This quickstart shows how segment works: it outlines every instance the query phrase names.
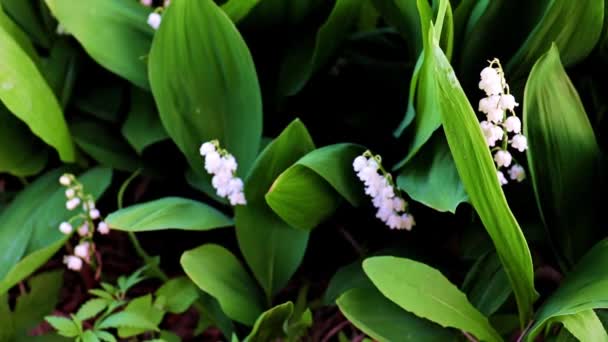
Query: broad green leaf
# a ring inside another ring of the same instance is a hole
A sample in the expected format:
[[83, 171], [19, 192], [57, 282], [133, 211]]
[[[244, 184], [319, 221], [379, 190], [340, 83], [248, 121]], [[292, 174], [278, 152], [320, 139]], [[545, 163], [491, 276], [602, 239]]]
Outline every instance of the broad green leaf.
[[438, 271], [424, 264], [409, 259], [381, 256], [366, 259], [363, 264], [364, 271], [377, 288], [383, 295], [402, 308], [418, 316], [432, 321], [444, 327], [456, 328], [472, 334], [481, 341], [502, 341], [501, 337], [490, 325], [487, 318], [474, 308], [463, 293]]
[[75, 337], [79, 334], [79, 329], [73, 321], [69, 319], [63, 317], [53, 316], [47, 316], [45, 319], [53, 328], [57, 330], [60, 335], [67, 337]]
[[179, 277], [170, 280], [161, 286], [156, 292], [157, 300], [162, 297], [164, 300], [164, 305], [161, 306], [167, 311], [176, 314], [180, 314], [184, 312], [198, 299], [199, 295], [197, 288], [187, 277]]
[[351, 144], [338, 144], [321, 148], [310, 152], [285, 171], [278, 176], [265, 196], [266, 201], [276, 214], [293, 227], [310, 230], [327, 218], [335, 211], [343, 197], [354, 205], [358, 205], [364, 195], [356, 190], [361, 188], [352, 167], [352, 162], [356, 157], [364, 152], [364, 148], [360, 146]]
[[0, 173], [7, 172], [14, 175], [23, 177], [39, 173], [47, 163], [48, 153], [43, 144], [41, 144], [24, 123], [17, 119], [0, 104]]
[[341, 268], [333, 275], [325, 292], [323, 299], [324, 304], [329, 305], [335, 304], [335, 302], [341, 295], [350, 290], [357, 288], [373, 288], [373, 284], [369, 280], [365, 274], [362, 267], [362, 262], [359, 260]]
[[164, 12], [162, 24], [155, 35], [149, 58], [149, 73], [151, 86], [159, 111], [161, 120], [169, 135], [189, 161], [191, 167], [201, 175], [206, 175], [198, 148], [203, 142], [218, 139], [221, 145], [234, 155], [239, 164], [238, 173], [245, 176], [255, 159], [261, 139], [262, 119], [262, 101], [255, 68], [250, 52], [235, 26], [221, 9], [210, 0], [194, 1], [176, 1]]
[[218, 245], [208, 244], [185, 252], [181, 258], [181, 264], [188, 277], [201, 289], [217, 299], [224, 312], [232, 319], [246, 325], [253, 325], [256, 319], [263, 311], [264, 303], [262, 294], [254, 281], [243, 267], [238, 259], [229, 251]]
[[141, 167], [141, 163], [138, 157], [131, 147], [114, 128], [100, 121], [86, 120], [87, 121], [79, 120], [70, 125], [71, 130], [76, 144], [96, 161], [105, 166], [124, 171], [134, 171]]
[[149, 202], [137, 204], [117, 211], [109, 215], [106, 220], [111, 228], [124, 231], [132, 231], [136, 232], [169, 229], [194, 230], [207, 230], [229, 226], [233, 225], [232, 220], [219, 211], [203, 203], [184, 198], [174, 197], [167, 197]]
[[259, 342], [274, 341], [278, 339], [283, 339], [287, 337], [285, 329], [294, 311], [294, 306], [292, 302], [286, 302], [286, 303], [276, 306], [266, 311], [260, 315], [256, 321], [250, 333], [243, 341], [246, 342]]
[[222, 9], [235, 24], [239, 22], [248, 15], [251, 10], [256, 7], [261, 0], [229, 0], [221, 6]]
[[46, 48], [50, 47], [50, 38], [49, 34], [44, 26], [44, 22], [40, 13], [39, 2], [30, 0], [26, 1], [22, 0], [2, 0], [0, 3], [6, 13], [38, 44]]
[[[128, 85], [119, 78], [99, 68], [85, 68], [79, 77], [75, 87], [76, 87], [72, 102], [76, 108], [83, 112], [103, 121], [115, 124], [119, 123], [125, 107], [129, 101], [126, 97]], [[86, 81], [93, 79], [95, 82]]]
[[160, 141], [165, 140], [168, 136], [160, 121], [155, 105], [153, 97], [148, 93], [134, 87], [131, 90], [131, 105], [126, 120], [123, 125], [121, 130], [122, 134], [140, 156], [146, 147]]
[[[39, 62], [39, 57], [31, 41], [28, 36], [6, 13], [4, 4], [0, 3], [0, 29], [3, 29], [7, 32], [32, 60], [37, 66]], [[14, 0], [7, 0], [12, 1]]]
[[534, 338], [538, 335], [549, 320], [555, 317], [576, 314], [590, 309], [603, 308], [608, 308], [608, 273], [605, 266], [608, 265], [608, 240], [603, 240], [594, 247], [580, 260], [571, 273], [569, 273], [560, 286], [538, 310], [534, 318], [534, 323], [530, 329], [526, 337], [526, 341], [534, 341]]
[[567, 330], [580, 341], [587, 342], [608, 342], [608, 335], [597, 315], [595, 314], [593, 310], [586, 310], [574, 314], [556, 317], [555, 320], [562, 323]]
[[507, 66], [507, 71], [514, 79], [524, 76], [540, 56], [544, 54], [554, 42], [562, 52], [561, 56], [564, 66], [572, 65], [582, 60], [593, 50], [601, 35], [604, 18], [604, 0], [596, 0], [566, 1], [551, 0], [547, 6], [541, 19], [515, 55], [510, 60]]
[[59, 300], [60, 291], [63, 283], [63, 271], [60, 270], [43, 273], [31, 278], [28, 282], [30, 290], [29, 293], [23, 294], [18, 297], [12, 317], [14, 332], [16, 339], [27, 339], [30, 331], [37, 326], [43, 321], [45, 316], [52, 313]]
[[350, 322], [374, 339], [381, 342], [404, 341], [457, 341], [457, 335], [447, 329], [404, 310], [384, 296], [372, 286], [365, 288], [354, 288], [341, 295], [337, 300], [338, 307]]
[[22, 281], [44, 264], [67, 242], [69, 236], [60, 239], [44, 248], [38, 250], [26, 256], [14, 265], [10, 269], [0, 281], [0, 294], [8, 293], [8, 290]]
[[247, 201], [247, 206], [236, 206], [235, 211], [236, 232], [239, 245], [247, 263], [269, 299], [287, 283], [302, 261], [308, 241], [309, 232], [291, 227], [272, 211], [265, 201], [265, 195], [270, 189], [276, 178], [286, 169], [307, 153], [314, 149], [314, 145], [307, 130], [300, 120], [295, 120], [272, 142], [262, 152], [245, 181], [245, 194]]
[[111, 0], [84, 0], [75, 2], [71, 0], [45, 0], [48, 6], [61, 25], [79, 41], [90, 56], [105, 68], [130, 81], [134, 84], [145, 89], [149, 88], [145, 59], [149, 51], [154, 31], [147, 23], [147, 18], [151, 10], [133, 1]]
[[[529, 148], [527, 152], [531, 177], [539, 210], [553, 246], [566, 265], [573, 265], [597, 240], [594, 221], [599, 208], [595, 199], [598, 181], [600, 151], [593, 130], [578, 94], [563, 68], [557, 48], [554, 44], [551, 49], [537, 61], [531, 72], [525, 89], [524, 104], [524, 133], [528, 139]], [[581, 178], [581, 170], [585, 170], [585, 176]]]
[[447, 211], [455, 214], [456, 209], [460, 203], [467, 201], [468, 198], [455, 166], [454, 160], [451, 153], [443, 132], [435, 132], [430, 141], [409, 161], [403, 166], [397, 178], [397, 183], [398, 187], [404, 190], [412, 199], [441, 212]]
[[479, 122], [449, 62], [435, 40], [429, 42], [429, 49], [425, 50], [425, 63], [428, 62], [431, 74], [430, 87], [435, 94], [434, 100], [438, 103], [445, 134], [461, 180], [472, 204], [489, 234], [513, 288], [520, 315], [520, 322], [523, 328], [532, 313], [532, 305], [538, 295], [534, 289], [532, 259], [526, 240], [516, 220], [509, 207], [497, 177], [495, 166], [479, 125]]
[[[135, 314], [158, 326], [162, 320], [164, 313], [161, 309], [156, 307], [153, 303], [151, 293], [131, 300], [123, 311]], [[118, 327], [118, 336], [122, 338], [126, 338], [141, 334], [151, 329], [147, 328], [127, 327]]]
[[[0, 256], [0, 293], [4, 293], [8, 289], [23, 279], [49, 259], [62, 245], [66, 237], [58, 231], [58, 227], [61, 222], [71, 217], [72, 213], [65, 209], [65, 199], [64, 190], [59, 184], [58, 180], [64, 170], [59, 169], [47, 173], [28, 186], [15, 198], [11, 204], [0, 213], [0, 250], [5, 251]], [[111, 171], [107, 169], [96, 168], [82, 175], [79, 179], [88, 191], [97, 199], [109, 185], [111, 178]], [[16, 264], [26, 255], [30, 255], [21, 261], [20, 265]], [[11, 280], [7, 275], [10, 271], [13, 275]]]
[[89, 300], [83, 304], [81, 306], [76, 313], [76, 317], [81, 320], [84, 321], [91, 318], [95, 317], [105, 309], [107, 308], [109, 303], [108, 300], [100, 298], [95, 298]]
[[333, 9], [325, 22], [315, 34], [307, 34], [301, 39], [297, 39], [293, 41], [293, 45], [286, 49], [287, 54], [282, 64], [279, 79], [279, 86], [280, 90], [284, 96], [292, 96], [299, 92], [310, 78], [312, 74], [327, 63], [340, 46], [340, 43], [346, 39], [350, 31], [355, 25], [357, 21], [362, 2], [361, 0], [335, 0]]
[[[13, 114], [28, 125], [32, 132], [38, 136], [45, 142], [57, 150], [62, 161], [71, 162], [75, 161], [75, 150], [60, 106], [55, 96], [33, 60], [29, 56], [27, 52], [11, 34], [11, 27], [5, 24], [6, 19], [0, 19], [0, 59], [2, 63], [0, 67], [0, 99]], [[5, 16], [1, 12], [0, 17]]]
[[65, 109], [72, 96], [72, 92], [74, 88], [75, 82], [79, 73], [82, 61], [82, 56], [80, 51], [70, 38], [66, 37], [54, 41], [47, 58], [42, 61], [42, 70], [50, 86], [54, 92], [60, 103], [62, 108]]
[[97, 329], [120, 328], [132, 328], [139, 329], [147, 331], [157, 331], [159, 330], [156, 324], [147, 317], [145, 317], [137, 313], [126, 311], [122, 311], [111, 315], [106, 318], [97, 325]]
[[487, 254], [478, 259], [466, 276], [462, 287], [470, 302], [483, 314], [487, 316], [493, 315], [505, 302], [512, 293], [506, 274], [496, 253], [492, 252]]

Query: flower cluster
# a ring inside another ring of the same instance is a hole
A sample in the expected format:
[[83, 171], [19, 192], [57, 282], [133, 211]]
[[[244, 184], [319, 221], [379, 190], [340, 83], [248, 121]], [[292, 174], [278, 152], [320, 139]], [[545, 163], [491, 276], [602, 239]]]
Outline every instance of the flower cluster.
[[414, 218], [411, 214], [407, 213], [407, 203], [401, 196], [399, 191], [393, 184], [391, 175], [386, 172], [381, 165], [381, 160], [380, 156], [374, 156], [370, 151], [366, 151], [364, 154], [354, 158], [353, 167], [359, 178], [365, 184], [365, 193], [371, 197], [374, 207], [378, 209], [376, 217], [383, 221], [390, 229], [402, 229], [411, 230], [415, 223]]
[[[156, 30], [158, 29], [162, 21], [162, 16], [161, 14], [164, 9], [170, 5], [170, 0], [164, 0], [163, 5], [163, 7], [161, 7], [157, 8], [154, 12], [150, 13], [148, 17], [147, 22], [149, 26]], [[141, 4], [147, 7], [151, 7], [153, 4], [153, 0], [140, 0]]]
[[84, 192], [84, 187], [73, 174], [63, 174], [59, 180], [60, 184], [66, 187], [65, 193], [66, 199], [66, 208], [71, 211], [81, 208], [80, 212], [67, 221], [63, 222], [59, 225], [59, 229], [64, 235], [72, 234], [74, 227], [77, 227], [76, 231], [79, 236], [79, 242], [73, 251], [73, 255], [64, 256], [64, 262], [68, 268], [75, 271], [79, 271], [83, 265], [83, 261], [90, 264], [95, 250], [95, 245], [93, 241], [95, 221], [99, 221], [96, 229], [98, 233], [104, 235], [109, 233], [109, 226], [102, 220], [100, 211], [97, 208], [93, 196]]
[[229, 199], [231, 206], [246, 205], [246, 199], [244, 193], [244, 184], [242, 180], [235, 175], [238, 165], [235, 158], [227, 150], [221, 149], [217, 140], [203, 143], [200, 148], [200, 155], [204, 157], [205, 161], [205, 168], [208, 173], [212, 175], [212, 185], [216, 190], [218, 196]]
[[486, 120], [480, 122], [481, 128], [487, 143], [494, 153], [494, 160], [497, 166], [497, 176], [501, 185], [506, 185], [508, 181], [500, 168], [508, 168], [509, 179], [519, 182], [523, 181], [526, 176], [524, 168], [515, 162], [513, 157], [508, 150], [509, 146], [521, 153], [527, 149], [527, 139], [522, 133], [522, 123], [515, 113], [515, 107], [520, 106], [509, 92], [509, 87], [504, 77], [504, 72], [498, 59], [490, 61], [490, 65], [481, 71], [481, 79], [478, 87], [486, 92], [487, 97], [480, 100], [478, 110], [486, 115]]

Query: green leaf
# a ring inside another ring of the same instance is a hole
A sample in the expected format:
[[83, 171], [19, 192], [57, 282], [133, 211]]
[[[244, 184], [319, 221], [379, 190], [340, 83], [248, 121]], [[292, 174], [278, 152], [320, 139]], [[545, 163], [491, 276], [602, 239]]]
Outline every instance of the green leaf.
[[45, 316], [52, 313], [59, 300], [60, 291], [63, 283], [63, 270], [43, 273], [31, 278], [28, 283], [29, 283], [30, 292], [19, 296], [17, 300], [12, 319], [13, 320], [14, 332], [17, 337], [26, 338], [29, 336], [29, 332], [43, 321]]
[[492, 327], [489, 323], [487, 317], [482, 314], [474, 308], [463, 293], [438, 271], [424, 264], [408, 259], [386, 256], [367, 258], [363, 264], [364, 271], [377, 288], [383, 295], [402, 308], [420, 317], [428, 319], [442, 326], [455, 328], [474, 334], [479, 340], [488, 341], [502, 341], [501, 337]]
[[[13, 29], [7, 25], [5, 19], [0, 19], [0, 58], [3, 62], [0, 66], [0, 99], [13, 114], [28, 125], [32, 132], [38, 136], [45, 142], [56, 149], [62, 161], [69, 162], [75, 161], [75, 150], [60, 106], [54, 94], [28, 53], [11, 34]], [[0, 13], [0, 17], [4, 17], [4, 13]]]
[[147, 18], [151, 10], [133, 1], [111, 0], [86, 0], [74, 2], [70, 0], [45, 0], [47, 4], [62, 26], [75, 37], [93, 59], [105, 68], [130, 81], [134, 84], [145, 89], [149, 88], [145, 59], [149, 51], [154, 31], [147, 23]]
[[294, 227], [310, 230], [330, 216], [338, 206], [342, 198], [346, 199], [352, 204], [356, 206], [360, 203], [363, 197], [359, 184], [360, 183], [352, 169], [352, 163], [355, 157], [363, 153], [365, 148], [351, 144], [338, 144], [324, 147], [310, 152], [277, 177], [265, 197], [266, 202], [278, 216]]
[[520, 315], [520, 325], [524, 326], [532, 314], [532, 304], [538, 296], [534, 288], [531, 255], [523, 233], [509, 207], [496, 175], [496, 169], [474, 111], [458, 81], [449, 62], [435, 41], [431, 41], [429, 49], [425, 50], [425, 64], [427, 61], [432, 75], [429, 81], [435, 96], [434, 100], [438, 103], [444, 130], [461, 180], [472, 204], [489, 234], [513, 288]]
[[145, 331], [159, 331], [158, 326], [147, 317], [142, 316], [137, 313], [126, 311], [121, 311], [110, 316], [104, 319], [97, 327], [98, 329], [119, 328], [130, 328], [141, 329]]
[[301, 263], [308, 242], [309, 232], [291, 227], [272, 211], [265, 201], [265, 195], [271, 187], [277, 176], [294, 163], [301, 157], [315, 148], [312, 139], [302, 122], [295, 119], [277, 138], [266, 147], [259, 157], [245, 181], [245, 194], [247, 201], [247, 206], [236, 206], [235, 211], [236, 232], [240, 249], [258, 281], [264, 290], [268, 299], [285, 285]]
[[148, 93], [134, 87], [131, 90], [131, 105], [126, 120], [123, 125], [121, 131], [124, 136], [137, 153], [141, 155], [145, 148], [148, 146], [166, 139], [168, 136], [160, 121], [155, 105], [153, 97]]
[[97, 342], [101, 341], [99, 339], [92, 330], [87, 330], [82, 334], [81, 339], [82, 337], [82, 342]]
[[[410, 52], [415, 56], [421, 53], [423, 45], [423, 38], [426, 33], [423, 26], [431, 20], [430, 16], [426, 17], [427, 12], [429, 15], [431, 10], [427, 2], [424, 3], [410, 0], [372, 0], [372, 2], [387, 23], [396, 28], [406, 41]], [[424, 5], [427, 11], [419, 12], [419, 7], [420, 3]]]
[[574, 64], [582, 60], [593, 50], [601, 35], [604, 18], [604, 1], [600, 0], [564, 1], [551, 0], [547, 6], [541, 19], [522, 45], [516, 54], [512, 57], [507, 66], [507, 71], [513, 79], [525, 76], [537, 59], [547, 51], [554, 42], [563, 53], [562, 58], [563, 64], [567, 66]]
[[64, 110], [71, 98], [75, 83], [80, 70], [82, 58], [81, 53], [72, 41], [67, 37], [55, 40], [52, 46], [48, 58], [43, 59], [42, 70], [50, 86], [58, 99]]
[[44, 26], [43, 18], [40, 14], [39, 1], [7, 0], [2, 0], [0, 2], [5, 11], [19, 26], [23, 28], [26, 33], [38, 44], [46, 48], [50, 47], [50, 37]]
[[141, 163], [138, 157], [131, 147], [122, 137], [114, 127], [100, 121], [94, 120], [78, 120], [70, 125], [76, 144], [96, 161], [105, 166], [124, 171], [134, 171], [141, 167]]
[[77, 312], [76, 317], [82, 321], [87, 320], [96, 316], [102, 311], [107, 308], [108, 304], [108, 300], [99, 298], [95, 298], [89, 300], [83, 304], [81, 306]]
[[229, 0], [221, 6], [222, 9], [235, 24], [239, 22], [248, 15], [251, 10], [256, 7], [261, 0]]
[[[165, 312], [153, 305], [152, 299], [152, 295], [148, 294], [131, 300], [124, 310], [123, 312], [127, 312], [135, 314], [144, 319], [156, 325], [157, 328], [161, 322]], [[118, 327], [118, 336], [122, 338], [126, 338], [138, 335], [150, 330], [149, 328], [129, 327]]]
[[4, 318], [0, 321], [0, 341], [11, 341], [14, 337], [13, 319], [12, 317], [8, 299], [8, 295], [9, 294], [5, 293], [0, 295], [0, 317]]
[[31, 41], [26, 33], [22, 31], [20, 27], [5, 13], [5, 4], [1, 3], [0, 6], [0, 29], [4, 29], [15, 41], [28, 55], [37, 66], [39, 62], [39, 57]]
[[[255, 159], [261, 139], [262, 119], [262, 101], [255, 68], [250, 52], [235, 26], [221, 9], [210, 0], [194, 1], [176, 1], [164, 12], [162, 24], [155, 35], [149, 58], [149, 73], [152, 89], [159, 111], [161, 120], [169, 135], [186, 157], [193, 169], [201, 175], [206, 175], [199, 151], [201, 143], [215, 139], [236, 158], [239, 164], [238, 173], [245, 176]], [[210, 66], [203, 70], [200, 65]]]
[[174, 197], [167, 197], [149, 202], [137, 204], [117, 211], [109, 215], [106, 220], [110, 227], [117, 230], [137, 232], [170, 229], [195, 230], [198, 231], [214, 229], [233, 225], [232, 220], [219, 211], [203, 203], [184, 198]]
[[362, 262], [359, 260], [341, 268], [333, 275], [325, 292], [323, 299], [324, 304], [329, 305], [333, 304], [340, 296], [351, 289], [362, 288], [373, 288], [373, 284], [369, 280], [365, 274], [362, 267]]
[[195, 285], [186, 277], [179, 277], [170, 280], [161, 286], [156, 292], [156, 296], [164, 298], [165, 300], [163, 307], [166, 311], [176, 314], [180, 314], [186, 311], [199, 297], [198, 291]]
[[580, 341], [599, 342], [608, 342], [608, 335], [600, 320], [593, 310], [586, 310], [573, 314], [556, 317], [555, 320], [562, 323], [566, 329]]
[[287, 302], [270, 309], [261, 314], [256, 321], [250, 333], [243, 341], [246, 342], [261, 342], [272, 341], [287, 337], [284, 327], [286, 326], [294, 311], [294, 307], [292, 302]]
[[48, 316], [44, 318], [53, 328], [57, 330], [60, 335], [67, 337], [76, 337], [79, 333], [79, 327], [71, 320], [63, 317], [53, 316]]
[[[65, 209], [65, 197], [64, 190], [59, 184], [58, 180], [64, 170], [58, 169], [45, 174], [29, 185], [15, 198], [11, 204], [0, 213], [0, 250], [5, 251], [0, 256], [0, 295], [26, 277], [49, 259], [63, 244], [68, 237], [60, 233], [58, 229], [59, 224], [71, 217], [72, 213]], [[88, 191], [97, 199], [109, 185], [112, 173], [109, 169], [96, 168], [78, 177]]]
[[495, 252], [491, 252], [478, 259], [467, 274], [462, 287], [470, 302], [483, 314], [487, 316], [493, 315], [505, 302], [512, 293], [506, 274]]
[[48, 157], [47, 151], [44, 147], [32, 134], [25, 124], [15, 117], [0, 104], [0, 173], [7, 172], [14, 175], [22, 177], [37, 174], [45, 167]]
[[375, 340], [382, 342], [401, 341], [457, 341], [457, 335], [451, 331], [402, 309], [385, 297], [376, 289], [372, 287], [354, 288], [344, 293], [336, 300], [340, 310], [351, 323]]
[[[531, 177], [536, 197], [536, 201], [551, 242], [565, 265], [572, 265], [597, 241], [594, 220], [598, 207], [595, 200], [600, 152], [593, 130], [578, 94], [563, 68], [557, 48], [554, 44], [551, 49], [537, 61], [531, 72], [525, 89], [524, 104], [524, 133], [528, 139], [529, 148], [527, 152]], [[581, 177], [581, 170], [586, 170], [586, 177]]]
[[608, 240], [603, 240], [590, 250], [578, 263], [571, 273], [569, 273], [560, 286], [539, 309], [534, 318], [534, 323], [531, 327], [526, 337], [526, 341], [533, 341], [548, 321], [553, 317], [576, 314], [590, 309], [603, 308], [608, 308], [608, 273], [605, 266], [608, 265]]
[[279, 79], [279, 86], [280, 90], [284, 96], [292, 96], [299, 92], [310, 78], [312, 74], [327, 63], [340, 46], [340, 43], [345, 40], [357, 21], [362, 2], [359, 0], [336, 0], [331, 12], [325, 23], [322, 24], [317, 32], [313, 34], [307, 34], [301, 39], [294, 40], [292, 45], [286, 49], [287, 53], [281, 67]]
[[181, 265], [188, 276], [197, 286], [217, 299], [224, 312], [231, 318], [246, 325], [252, 325], [264, 308], [263, 297], [254, 281], [233, 254], [219, 245], [207, 244], [186, 252], [181, 256]]
[[448, 211], [454, 214], [459, 204], [468, 200], [468, 198], [459, 176], [451, 153], [443, 132], [436, 132], [429, 142], [422, 148], [420, 152], [404, 165], [397, 178], [397, 183], [398, 187], [404, 190], [412, 199], [436, 210], [442, 212]]
[[116, 342], [116, 338], [111, 334], [107, 332], [103, 331], [95, 331], [95, 335], [102, 341], [107, 342]]

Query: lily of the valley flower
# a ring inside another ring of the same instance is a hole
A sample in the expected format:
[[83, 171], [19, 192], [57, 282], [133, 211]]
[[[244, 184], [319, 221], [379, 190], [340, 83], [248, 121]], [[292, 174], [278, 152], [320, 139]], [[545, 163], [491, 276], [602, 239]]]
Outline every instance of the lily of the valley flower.
[[236, 174], [238, 164], [235, 158], [227, 151], [220, 148], [218, 140], [214, 140], [202, 144], [199, 150], [200, 154], [204, 157], [205, 164], [204, 166], [206, 171], [213, 176], [211, 181], [213, 186], [216, 190], [216, 194], [223, 198], [227, 198], [232, 206], [241, 205], [246, 205], [246, 200], [244, 192], [244, 183]]

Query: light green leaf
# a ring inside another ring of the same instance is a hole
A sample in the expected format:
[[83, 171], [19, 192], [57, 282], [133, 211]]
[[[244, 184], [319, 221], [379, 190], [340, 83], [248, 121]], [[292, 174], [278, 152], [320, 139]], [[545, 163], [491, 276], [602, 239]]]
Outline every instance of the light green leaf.
[[341, 42], [346, 39], [350, 31], [355, 25], [357, 21], [362, 2], [361, 0], [335, 0], [334, 6], [329, 16], [326, 21], [315, 34], [307, 34], [301, 39], [295, 39], [292, 46], [286, 48], [287, 54], [282, 64], [279, 79], [279, 88], [283, 96], [292, 96], [299, 92], [310, 78], [312, 74], [327, 63], [339, 47]]
[[7, 172], [14, 175], [23, 177], [33, 175], [39, 173], [47, 163], [48, 155], [47, 151], [41, 143], [32, 134], [25, 124], [12, 115], [4, 106], [0, 104], [0, 173]]
[[207, 244], [186, 252], [181, 257], [181, 264], [188, 277], [201, 289], [217, 299], [224, 312], [232, 319], [246, 325], [253, 325], [257, 317], [262, 313], [264, 305], [263, 297], [254, 281], [233, 254], [219, 245]]
[[117, 230], [138, 232], [170, 229], [193, 230], [202, 231], [231, 226], [233, 224], [232, 220], [219, 211], [203, 203], [184, 198], [174, 197], [167, 197], [149, 202], [137, 204], [117, 211], [109, 215], [106, 220], [110, 227]]
[[161, 123], [155, 105], [153, 97], [148, 93], [134, 87], [131, 90], [131, 105], [126, 120], [123, 125], [121, 131], [124, 136], [137, 153], [141, 155], [145, 148], [148, 146], [166, 139], [168, 135]]
[[501, 337], [490, 325], [487, 318], [474, 308], [463, 293], [438, 271], [424, 264], [408, 259], [386, 256], [367, 258], [363, 264], [364, 271], [377, 288], [383, 295], [402, 308], [420, 317], [428, 319], [442, 326], [456, 328], [472, 334], [481, 341], [502, 341]]
[[[207, 175], [203, 168], [204, 164], [199, 153], [201, 143], [215, 139], [235, 157], [239, 164], [238, 173], [245, 176], [255, 159], [261, 139], [262, 119], [262, 101], [254, 63], [245, 42], [234, 25], [222, 10], [210, 0], [194, 1], [176, 1], [164, 12], [162, 24], [155, 35], [149, 59], [149, 73], [152, 89], [159, 111], [161, 120], [169, 135], [186, 157], [192, 168], [201, 175]], [[201, 70], [201, 65], [208, 66]]]
[[[161, 309], [152, 304], [152, 295], [148, 294], [131, 300], [124, 310], [123, 312], [127, 312], [135, 314], [144, 319], [157, 326], [161, 323], [164, 313]], [[122, 338], [126, 338], [138, 335], [150, 330], [149, 328], [128, 327], [118, 327], [118, 336]]]
[[194, 303], [199, 296], [196, 286], [186, 277], [179, 277], [170, 280], [161, 286], [156, 292], [156, 296], [159, 298], [164, 298], [164, 305], [162, 306], [166, 311], [177, 314], [183, 313]]
[[597, 315], [595, 314], [593, 310], [586, 310], [573, 314], [555, 317], [555, 320], [562, 323], [566, 329], [580, 341], [585, 342], [608, 342], [608, 335]]
[[103, 331], [95, 331], [95, 335], [102, 341], [107, 342], [116, 342], [116, 338], [111, 334], [107, 332]]
[[154, 31], [147, 23], [147, 17], [152, 10], [133, 1], [111, 0], [84, 0], [75, 2], [71, 0], [45, 0], [48, 6], [61, 25], [79, 41], [90, 56], [105, 68], [127, 79], [137, 86], [145, 89], [149, 88], [145, 58], [149, 51]]
[[538, 295], [534, 289], [532, 259], [526, 240], [516, 220], [509, 207], [497, 177], [495, 166], [479, 125], [479, 122], [449, 62], [435, 41], [430, 41], [430, 49], [425, 50], [425, 64], [427, 61], [432, 76], [430, 80], [430, 87], [435, 94], [434, 100], [438, 104], [443, 126], [458, 173], [472, 204], [489, 234], [513, 288], [520, 315], [520, 325], [524, 326], [532, 314], [532, 305]]
[[98, 315], [102, 311], [107, 308], [108, 304], [108, 300], [100, 298], [95, 298], [89, 300], [83, 304], [81, 306], [77, 312], [76, 315], [77, 318], [83, 321], [94, 317]]
[[443, 132], [435, 132], [430, 141], [409, 161], [402, 168], [397, 178], [397, 185], [407, 193], [412, 199], [436, 210], [442, 212], [448, 211], [454, 214], [459, 204], [469, 200], [459, 176], [450, 150]]
[[235, 24], [239, 22], [248, 15], [251, 10], [256, 7], [261, 0], [229, 0], [221, 6], [222, 9]]
[[45, 319], [53, 328], [57, 330], [60, 335], [67, 337], [75, 337], [79, 334], [79, 330], [75, 323], [71, 320], [63, 317], [53, 316], [47, 316]]
[[[600, 151], [593, 130], [578, 94], [563, 68], [557, 48], [554, 44], [551, 49], [537, 61], [531, 72], [525, 89], [524, 104], [524, 133], [528, 140], [529, 148], [527, 152], [531, 177], [539, 210], [553, 246], [565, 265], [572, 265], [591, 247], [598, 238], [594, 221], [598, 209], [595, 197], [598, 180]], [[585, 177], [581, 177], [581, 169], [586, 171]]]
[[[0, 19], [0, 59], [2, 63], [0, 67], [0, 99], [13, 114], [28, 125], [32, 132], [38, 136], [45, 142], [56, 149], [62, 161], [71, 162], [75, 161], [75, 150], [60, 105], [48, 84], [27, 52], [11, 34], [12, 28], [7, 26], [5, 19]], [[5, 16], [1, 12], [0, 17]]]
[[82, 342], [97, 342], [101, 341], [99, 339], [92, 330], [87, 330], [81, 335]]
[[404, 310], [384, 296], [372, 286], [364, 288], [354, 288], [341, 295], [337, 301], [338, 306], [347, 319], [364, 332], [375, 340], [383, 342], [401, 341], [405, 342], [430, 341], [457, 341], [457, 335], [447, 329]]
[[276, 214], [286, 222], [295, 227], [307, 230], [311, 230], [333, 213], [343, 197], [354, 205], [358, 205], [363, 197], [358, 180], [352, 168], [352, 162], [356, 157], [364, 152], [364, 148], [360, 146], [351, 144], [336, 144], [315, 150], [307, 154], [278, 176], [265, 196], [266, 201]]
[[141, 163], [137, 155], [129, 145], [122, 137], [114, 127], [100, 121], [88, 120], [79, 120], [70, 125], [76, 144], [96, 161], [105, 166], [124, 171], [134, 171], [141, 167]]
[[285, 285], [301, 263], [308, 242], [309, 232], [291, 227], [272, 211], [265, 201], [265, 195], [271, 187], [277, 176], [304, 155], [314, 149], [314, 145], [310, 136], [304, 125], [299, 120], [295, 120], [272, 142], [262, 152], [245, 181], [245, 194], [247, 201], [247, 206], [236, 206], [235, 211], [236, 232], [240, 249], [258, 281], [264, 290], [268, 299]]
[[590, 250], [578, 263], [571, 273], [569, 273], [560, 286], [539, 309], [534, 318], [534, 322], [526, 336], [526, 341], [531, 342], [540, 333], [547, 322], [553, 317], [576, 314], [590, 309], [603, 308], [608, 308], [608, 273], [605, 266], [608, 265], [608, 240], [603, 240]]
[[140, 329], [147, 331], [157, 331], [159, 330], [156, 324], [149, 319], [148, 317], [144, 317], [137, 313], [126, 311], [121, 311], [110, 316], [104, 319], [97, 327], [98, 329], [119, 328], [126, 328], [124, 327]]
[[593, 50], [601, 35], [604, 18], [604, 0], [596, 0], [566, 1], [550, 0], [541, 19], [517, 52], [511, 59], [507, 66], [507, 72], [515, 79], [524, 76], [540, 56], [546, 52], [554, 42], [562, 52], [562, 63], [567, 66], [574, 64], [582, 60]]
[[250, 333], [243, 341], [246, 342], [259, 342], [274, 341], [278, 339], [283, 339], [287, 337], [285, 330], [289, 320], [293, 314], [294, 310], [294, 306], [292, 302], [288, 302], [276, 306], [266, 311], [260, 315], [256, 321]]

